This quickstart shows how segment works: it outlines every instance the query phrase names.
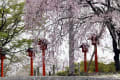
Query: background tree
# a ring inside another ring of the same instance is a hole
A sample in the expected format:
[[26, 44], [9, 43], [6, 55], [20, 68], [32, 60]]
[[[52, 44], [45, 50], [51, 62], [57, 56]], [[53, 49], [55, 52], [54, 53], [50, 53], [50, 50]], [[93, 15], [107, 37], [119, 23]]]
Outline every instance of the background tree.
[[[120, 2], [116, 0], [110, 0], [112, 1], [108, 0], [105, 0], [102, 2], [97, 1], [96, 4], [99, 4], [103, 5], [105, 7], [101, 7], [95, 6], [95, 4], [92, 4], [96, 1], [92, 1], [86, 0], [92, 9], [96, 16], [98, 16], [98, 20], [99, 19], [101, 18], [102, 20], [101, 21], [104, 25], [105, 26], [106, 26], [109, 31], [112, 38], [113, 44], [113, 50], [115, 54], [114, 59], [115, 61], [116, 71], [119, 71], [120, 70], [119, 61], [119, 52], [120, 54], [119, 45], [120, 47], [119, 42], [119, 21], [118, 16], [119, 18], [120, 6], [119, 8]], [[116, 5], [118, 6], [115, 6]], [[108, 9], [105, 9], [106, 8]], [[117, 20], [114, 20], [115, 19]]]
[[[16, 54], [17, 53], [25, 53], [22, 51], [26, 51], [25, 50], [24, 48], [20, 48], [22, 47], [28, 44], [28, 45], [31, 44], [31, 40], [19, 38], [17, 37], [21, 37], [19, 35], [24, 32], [23, 14], [24, 3], [23, 1], [21, 2], [22, 1], [12, 0], [0, 0], [1, 4], [0, 2], [0, 45], [1, 47], [6, 49], [7, 53], [8, 51], [7, 58], [5, 68], [5, 75], [7, 75], [7, 72], [11, 70], [10, 69], [11, 64], [16, 63], [21, 61], [21, 57]], [[26, 47], [28, 47], [27, 45]]]
[[[101, 0], [103, 1], [89, 0], [34, 0], [36, 1], [30, 0], [26, 0], [26, 16], [25, 14], [26, 25], [27, 29], [33, 29], [37, 27], [37, 28], [39, 27], [38, 23], [42, 23], [42, 15], [43, 16], [47, 17], [48, 25], [50, 26], [45, 26], [45, 31], [49, 37], [48, 38], [51, 42], [52, 45], [51, 45], [54, 49], [54, 53], [58, 53], [59, 54], [58, 50], [61, 44], [67, 39], [69, 40], [69, 60], [70, 74], [73, 73], [74, 73], [74, 56], [76, 56], [77, 55], [73, 53], [78, 53], [78, 48], [81, 43], [86, 42], [88, 43], [88, 38], [91, 37], [92, 34], [94, 34], [98, 35], [98, 39], [100, 39], [103, 35], [105, 31], [106, 27], [107, 27], [111, 34], [113, 39], [117, 40], [117, 44], [113, 43], [113, 49], [117, 49], [118, 39], [119, 38], [114, 38], [117, 36], [118, 37], [118, 33], [116, 36], [116, 30], [112, 27], [114, 26], [113, 23], [119, 25], [119, 17], [116, 17], [116, 15], [119, 16], [119, 1], [115, 0]], [[118, 49], [113, 51], [115, 52], [115, 58], [116, 70], [120, 70], [118, 68], [119, 63], [118, 52], [119, 52]], [[111, 20], [115, 19], [114, 20], [114, 21]], [[41, 22], [39, 22], [40, 20]], [[39, 37], [38, 35], [37, 37]], [[118, 6], [115, 6], [116, 5]], [[116, 48], [115, 47], [116, 45]]]
[[[69, 60], [70, 74], [74, 74], [74, 46], [75, 38], [74, 40], [75, 32], [74, 27], [76, 27], [75, 24], [77, 24], [77, 21], [75, 21], [76, 19], [74, 9], [76, 9], [75, 5], [77, 4], [76, 0], [75, 2], [71, 0], [70, 1], [68, 0], [65, 1], [57, 0], [58, 1], [54, 0], [53, 1], [49, 0], [50, 1], [44, 0], [45, 1], [41, 0], [34, 1], [32, 0], [26, 0], [26, 13], [25, 17], [26, 22], [26, 26], [28, 30], [31, 29], [35, 29], [32, 27], [39, 27], [38, 24], [39, 21], [41, 21], [40, 24], [43, 21], [41, 16], [44, 15], [49, 19], [47, 19], [48, 21], [49, 26], [50, 27], [46, 26], [46, 30], [45, 30], [49, 36], [49, 38], [47, 39], [51, 40], [51, 46], [55, 48], [55, 54], [57, 50], [57, 54], [59, 54], [58, 51], [59, 48], [56, 48], [60, 46], [63, 40], [66, 36], [69, 36]], [[53, 14], [55, 14], [55, 16], [50, 16]], [[55, 13], [52, 12], [54, 11]], [[48, 7], [45, 7], [46, 6]], [[51, 21], [53, 22], [50, 22]]]
[[[19, 3], [19, 4], [15, 2], [14, 1], [15, 0], [9, 1], [11, 0], [1, 0], [0, 11], [0, 19], [1, 17], [0, 22], [0, 34], [1, 32], [0, 36], [1, 34], [0, 39], [0, 45], [1, 47], [5, 46], [17, 35], [22, 31], [23, 31], [23, 25], [21, 25], [22, 23], [21, 24], [22, 19], [21, 21], [22, 14], [23, 12], [22, 11], [24, 3], [23, 5], [23, 3]], [[12, 3], [14, 2], [14, 4]]]

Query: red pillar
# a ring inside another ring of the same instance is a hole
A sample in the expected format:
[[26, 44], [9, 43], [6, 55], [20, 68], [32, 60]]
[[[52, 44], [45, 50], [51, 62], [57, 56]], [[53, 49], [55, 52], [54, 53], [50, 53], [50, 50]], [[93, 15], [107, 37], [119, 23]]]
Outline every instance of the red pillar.
[[45, 70], [45, 49], [42, 49], [42, 57], [43, 69], [43, 76], [45, 76], [46, 75]]
[[33, 57], [31, 57], [31, 63], [30, 61], [31, 67], [31, 74], [29, 75], [33, 76]]
[[3, 68], [4, 61], [4, 57], [2, 55], [1, 58], [1, 77], [4, 77]]
[[84, 72], [87, 72], [87, 63], [86, 54], [86, 50], [84, 53]]
[[94, 45], [95, 53], [95, 71], [98, 72], [98, 64], [97, 51], [97, 44]]

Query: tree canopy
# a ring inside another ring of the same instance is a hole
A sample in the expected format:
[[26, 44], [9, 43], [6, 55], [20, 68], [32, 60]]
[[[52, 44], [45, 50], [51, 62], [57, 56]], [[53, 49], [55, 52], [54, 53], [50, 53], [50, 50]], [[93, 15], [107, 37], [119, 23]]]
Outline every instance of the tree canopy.
[[[39, 27], [38, 24], [38, 23], [42, 23], [43, 20], [42, 19], [43, 16], [47, 18], [48, 24], [51, 24], [48, 26], [44, 26], [45, 30], [48, 34], [49, 38], [51, 41], [52, 47], [58, 47], [60, 46], [62, 42], [66, 40], [66, 36], [69, 41], [69, 60], [70, 72], [73, 72], [74, 64], [74, 55], [75, 51], [78, 51], [78, 47], [84, 42], [88, 43], [88, 40], [87, 40], [92, 34], [96, 34], [99, 40], [100, 38], [101, 40], [101, 36], [103, 36], [106, 31], [106, 27], [108, 29], [112, 38], [113, 42], [113, 49], [115, 54], [114, 58], [116, 67], [116, 71], [120, 70], [119, 67], [119, 52], [120, 54], [119, 45], [119, 24], [120, 18], [119, 20], [120, 14], [119, 16], [120, 10], [120, 2], [117, 0], [75, 0], [26, 0], [26, 11], [25, 20], [27, 29], [34, 29], [35, 27]], [[59, 51], [57, 50], [56, 50], [57, 52]]]
[[23, 38], [19, 39], [21, 38], [18, 39], [19, 35], [24, 32], [24, 23], [23, 16], [24, 12], [23, 11], [24, 7], [24, 3], [23, 1], [21, 2], [22, 1], [12, 0], [0, 0], [1, 4], [0, 2], [0, 47], [1, 47], [7, 51], [7, 54], [8, 52], [6, 59], [7, 57], [7, 64], [5, 64], [5, 75], [7, 75], [7, 72], [10, 71], [10, 66], [12, 63], [16, 63], [20, 61], [21, 61], [20, 57], [16, 56], [15, 52], [16, 53], [18, 53], [22, 51], [25, 51], [25, 49], [21, 47], [26, 45], [25, 44], [25, 43], [29, 45], [30, 45], [32, 41], [27, 39], [21, 39]]

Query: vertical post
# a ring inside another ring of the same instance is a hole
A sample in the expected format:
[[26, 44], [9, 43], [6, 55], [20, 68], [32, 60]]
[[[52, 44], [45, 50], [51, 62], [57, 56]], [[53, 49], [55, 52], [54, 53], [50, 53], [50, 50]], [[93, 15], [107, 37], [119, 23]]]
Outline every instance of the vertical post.
[[51, 72], [49, 70], [49, 76], [51, 76]]
[[84, 72], [87, 72], [87, 65], [86, 54], [86, 50], [84, 53]]
[[53, 65], [53, 75], [55, 75], [55, 65]]
[[95, 72], [98, 72], [98, 64], [97, 51], [97, 47], [98, 39], [97, 35], [93, 34], [92, 39], [91, 37], [92, 43], [93, 46], [94, 44], [94, 49], [95, 61]]
[[78, 70], [80, 76], [80, 63], [78, 63]]
[[42, 50], [42, 61], [43, 69], [43, 73], [42, 73], [44, 77], [46, 75], [45, 66], [45, 51], [47, 48], [47, 44], [48, 44], [46, 39], [40, 39], [38, 45], [40, 45], [40, 49]]
[[28, 48], [27, 53], [28, 51], [28, 55], [30, 58], [30, 76], [34, 76], [33, 65], [33, 58], [35, 55], [34, 51], [33, 53], [33, 48]]
[[31, 55], [31, 76], [33, 76], [33, 57]]
[[82, 47], [82, 51], [84, 54], [84, 72], [87, 72], [87, 58], [88, 46], [89, 48], [88, 44], [83, 43], [80, 47], [81, 49]]
[[2, 55], [1, 58], [1, 77], [4, 77], [3, 68], [4, 61], [4, 57]]
[[39, 67], [37, 67], [37, 76], [41, 75], [39, 73]]
[[43, 69], [43, 76], [47, 75], [45, 73], [45, 49], [42, 49], [42, 57]]
[[94, 45], [95, 53], [95, 71], [98, 72], [98, 64], [97, 51], [97, 44]]

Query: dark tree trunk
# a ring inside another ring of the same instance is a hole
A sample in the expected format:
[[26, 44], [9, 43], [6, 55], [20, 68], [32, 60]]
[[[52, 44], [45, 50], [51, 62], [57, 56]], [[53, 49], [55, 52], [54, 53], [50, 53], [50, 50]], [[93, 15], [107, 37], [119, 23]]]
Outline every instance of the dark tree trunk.
[[[114, 24], [112, 22], [112, 18], [108, 18], [107, 20], [107, 17], [105, 23], [109, 31], [113, 41], [113, 50], [115, 55], [114, 58], [116, 71], [120, 71], [119, 58], [119, 56], [120, 50], [116, 47], [120, 44], [118, 43], [117, 42], [117, 38], [116, 37], [120, 36], [120, 35], [116, 35], [116, 30], [115, 32]], [[95, 14], [99, 16], [100, 12], [99, 13], [93, 5], [92, 6], [91, 0], [86, 0], [87, 2], [95, 13]], [[108, 9], [107, 12], [109, 12], [110, 11], [111, 13], [110, 6], [111, 6], [110, 1], [111, 0], [106, 0], [106, 4], [108, 5]], [[101, 11], [101, 13], [102, 13], [102, 12]], [[119, 34], [120, 34], [120, 33], [119, 32]]]
[[117, 47], [118, 43], [117, 45], [116, 38], [118, 35], [114, 34], [116, 33], [115, 30], [114, 26], [111, 21], [110, 19], [107, 23], [106, 21], [106, 24], [110, 33], [110, 34], [112, 38], [113, 43], [112, 41], [113, 45], [113, 50], [115, 55], [114, 56], [115, 65], [116, 71], [120, 71], [119, 59], [119, 55], [120, 51]]
[[113, 38], [113, 50], [115, 54], [114, 58], [116, 71], [120, 71], [119, 58], [119, 52], [120, 52], [117, 48], [117, 44], [115, 40]]

